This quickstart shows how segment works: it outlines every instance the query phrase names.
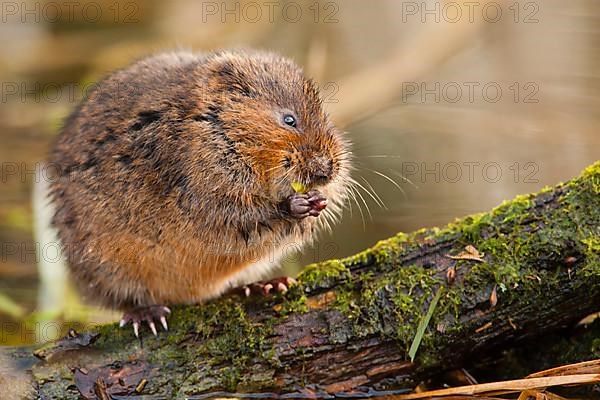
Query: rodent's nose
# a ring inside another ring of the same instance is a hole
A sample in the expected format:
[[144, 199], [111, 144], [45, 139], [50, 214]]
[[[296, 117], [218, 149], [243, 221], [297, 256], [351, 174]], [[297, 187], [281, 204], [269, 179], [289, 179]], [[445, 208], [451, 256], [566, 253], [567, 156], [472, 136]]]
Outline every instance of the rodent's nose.
[[311, 180], [316, 184], [323, 184], [330, 180], [333, 172], [333, 166], [332, 161], [324, 157], [316, 157], [311, 164], [311, 172]]
[[312, 176], [312, 181], [316, 184], [322, 184], [327, 182], [330, 176], [319, 173]]

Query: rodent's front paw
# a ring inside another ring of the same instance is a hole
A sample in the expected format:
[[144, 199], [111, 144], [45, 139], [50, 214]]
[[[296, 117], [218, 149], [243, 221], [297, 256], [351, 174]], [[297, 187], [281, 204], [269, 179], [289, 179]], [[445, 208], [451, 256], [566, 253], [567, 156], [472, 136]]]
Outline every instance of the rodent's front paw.
[[322, 193], [317, 190], [312, 190], [307, 193], [309, 202], [311, 206], [311, 210], [309, 211], [309, 215], [315, 216], [315, 217], [319, 215], [321, 211], [327, 207], [328, 202], [326, 197]]
[[311, 216], [315, 217], [319, 216], [321, 211], [325, 209], [327, 205], [327, 200], [323, 195], [323, 194], [316, 190], [312, 190], [306, 193], [296, 193], [288, 197], [287, 202], [288, 202], [287, 207], [290, 215], [295, 218], [302, 219]]

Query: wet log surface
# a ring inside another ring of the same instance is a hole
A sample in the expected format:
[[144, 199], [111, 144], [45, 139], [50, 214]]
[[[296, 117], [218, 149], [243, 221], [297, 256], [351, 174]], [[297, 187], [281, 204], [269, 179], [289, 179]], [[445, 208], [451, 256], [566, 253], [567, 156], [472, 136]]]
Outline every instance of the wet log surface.
[[[230, 296], [204, 305], [175, 307], [170, 322], [171, 330], [155, 339], [147, 329], [142, 330], [143, 340], [138, 341], [130, 330], [120, 330], [114, 325], [96, 327], [91, 335], [82, 333], [36, 350], [37, 361], [23, 348], [8, 354], [13, 373], [32, 381], [31, 395], [49, 398], [116, 398], [142, 394], [152, 398], [196, 398], [223, 393], [301, 393], [323, 397], [359, 392], [365, 394], [391, 390], [411, 389], [421, 380], [486, 357], [500, 357], [501, 350], [518, 343], [540, 337], [572, 325], [590, 313], [600, 310], [600, 163], [594, 164], [570, 182], [510, 201], [489, 212], [458, 220], [441, 229], [425, 229], [409, 234], [398, 234], [355, 256], [308, 266], [299, 277], [300, 283], [283, 296], [261, 299]], [[439, 298], [413, 362], [407, 354], [420, 324], [438, 292]]]

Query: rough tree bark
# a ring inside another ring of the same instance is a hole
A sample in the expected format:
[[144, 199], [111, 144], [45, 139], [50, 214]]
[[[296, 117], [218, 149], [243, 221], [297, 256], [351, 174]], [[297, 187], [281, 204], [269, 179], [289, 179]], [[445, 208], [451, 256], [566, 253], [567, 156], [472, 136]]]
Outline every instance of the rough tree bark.
[[[299, 276], [300, 283], [284, 296], [271, 299], [242, 299], [233, 295], [201, 306], [175, 307], [170, 332], [155, 338], [145, 329], [143, 342], [136, 340], [130, 330], [120, 330], [114, 325], [96, 327], [97, 337], [83, 334], [36, 351], [40, 360], [33, 363], [28, 352], [18, 351], [10, 355], [11, 362], [27, 369], [37, 395], [47, 398], [92, 398], [139, 393], [155, 398], [188, 398], [221, 391], [286, 393], [311, 390], [322, 396], [341, 392], [413, 388], [416, 382], [479, 357], [496, 353], [500, 347], [528, 338], [539, 337], [573, 323], [600, 308], [600, 163], [596, 163], [570, 182], [509, 201], [491, 211], [458, 220], [441, 229], [425, 229], [409, 234], [398, 234], [353, 257], [310, 265]], [[438, 293], [439, 299], [413, 363], [407, 353], [421, 321]]]

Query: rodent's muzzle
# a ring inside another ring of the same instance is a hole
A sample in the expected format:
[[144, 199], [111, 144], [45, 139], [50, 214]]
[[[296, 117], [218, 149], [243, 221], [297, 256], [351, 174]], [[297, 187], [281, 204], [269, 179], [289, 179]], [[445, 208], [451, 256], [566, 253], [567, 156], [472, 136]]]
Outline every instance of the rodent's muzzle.
[[329, 182], [333, 175], [333, 162], [328, 158], [319, 156], [313, 158], [309, 163], [309, 179], [313, 185], [323, 185]]

